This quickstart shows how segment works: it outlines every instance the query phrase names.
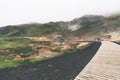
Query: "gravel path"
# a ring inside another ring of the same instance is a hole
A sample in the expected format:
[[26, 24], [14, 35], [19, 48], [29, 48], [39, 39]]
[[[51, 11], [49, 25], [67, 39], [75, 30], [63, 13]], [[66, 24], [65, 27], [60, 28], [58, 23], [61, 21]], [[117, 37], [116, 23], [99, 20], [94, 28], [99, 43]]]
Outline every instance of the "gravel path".
[[116, 44], [116, 43], [104, 41], [103, 43], [102, 41], [102, 44], [96, 55], [94, 57], [83, 70], [83, 71], [79, 73], [79, 75], [73, 80], [120, 80], [120, 45]]
[[93, 44], [87, 48], [78, 52], [62, 56], [47, 60], [39, 62], [26, 64], [26, 65], [19, 66], [15, 68], [9, 68], [1, 69], [0, 72], [0, 80], [74, 80], [74, 79], [79, 73], [88, 63], [93, 57], [99, 48], [101, 44], [100, 42], [97, 42]]

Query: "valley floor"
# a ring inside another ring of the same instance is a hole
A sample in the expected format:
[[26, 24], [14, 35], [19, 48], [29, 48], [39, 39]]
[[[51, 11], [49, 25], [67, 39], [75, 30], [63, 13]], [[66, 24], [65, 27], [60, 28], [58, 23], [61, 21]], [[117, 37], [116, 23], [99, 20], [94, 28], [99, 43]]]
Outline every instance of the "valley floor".
[[85, 49], [82, 50], [78, 52], [71, 54], [69, 54], [62, 56], [57, 57], [43, 61], [40, 62], [30, 63], [16, 67], [17, 68], [9, 68], [1, 69], [0, 72], [0, 80], [73, 80], [78, 74], [88, 63], [93, 57], [95, 55], [99, 48], [101, 44], [100, 42], [95, 42], [97, 43], [94, 43], [90, 46]]

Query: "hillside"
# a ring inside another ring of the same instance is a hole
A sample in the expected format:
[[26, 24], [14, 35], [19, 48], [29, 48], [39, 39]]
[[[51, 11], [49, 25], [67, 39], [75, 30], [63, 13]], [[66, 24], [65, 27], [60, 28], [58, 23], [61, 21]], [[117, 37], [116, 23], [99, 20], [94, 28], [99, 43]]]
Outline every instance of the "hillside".
[[65, 28], [63, 27], [66, 26], [66, 22], [48, 22], [50, 23], [42, 24], [36, 24], [38, 23], [32, 24], [25, 24], [13, 26], [12, 25], [3, 27], [0, 28], [0, 36], [3, 37], [12, 37], [15, 36], [13, 37], [18, 36], [36, 36], [44, 34], [61, 33], [59, 32], [63, 31], [61, 30]]
[[120, 15], [115, 15], [107, 17], [99, 16], [91, 15], [87, 15], [80, 18], [77, 18], [72, 21], [71, 20], [70, 28], [76, 26], [79, 28], [75, 30], [70, 30], [72, 31], [71, 35], [78, 36], [81, 38], [86, 39], [94, 38], [98, 37], [102, 37], [108, 35], [110, 35], [112, 39], [113, 38], [117, 38], [119, 33], [120, 27]]
[[33, 23], [35, 24], [25, 24], [13, 26], [12, 25], [10, 26], [1, 27], [0, 30], [0, 37], [8, 37], [29, 36], [38, 36], [46, 34], [61, 34], [68, 37], [73, 36], [79, 37], [81, 39], [95, 39], [97, 37], [103, 37], [103, 38], [107, 36], [110, 36], [112, 40], [113, 39], [114, 39], [118, 38], [120, 33], [119, 34], [120, 26], [120, 15], [112, 15], [107, 17], [96, 15], [85, 15], [85, 16], [78, 18], [73, 19], [72, 21], [66, 22], [52, 22], [41, 24]]

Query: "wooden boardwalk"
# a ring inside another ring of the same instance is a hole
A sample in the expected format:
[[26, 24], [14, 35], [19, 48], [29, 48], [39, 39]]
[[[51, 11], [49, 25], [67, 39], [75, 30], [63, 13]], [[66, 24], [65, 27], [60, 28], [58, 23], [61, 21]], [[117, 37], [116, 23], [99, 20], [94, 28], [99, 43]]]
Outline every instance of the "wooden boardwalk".
[[120, 45], [116, 44], [111, 42], [103, 41], [101, 46], [97, 53], [96, 54], [93, 58], [88, 64], [78, 75], [74, 80], [120, 80]]

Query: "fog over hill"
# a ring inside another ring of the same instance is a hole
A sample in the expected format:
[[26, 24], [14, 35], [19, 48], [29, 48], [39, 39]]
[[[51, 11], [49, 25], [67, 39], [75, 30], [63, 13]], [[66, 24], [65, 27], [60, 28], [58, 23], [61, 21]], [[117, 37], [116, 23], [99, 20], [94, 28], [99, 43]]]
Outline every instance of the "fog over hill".
[[25, 24], [13, 26], [12, 25], [3, 27], [0, 28], [0, 37], [13, 37], [18, 36], [16, 37], [21, 36], [37, 36], [47, 34], [61, 34], [68, 37], [73, 36], [79, 37], [81, 39], [92, 39], [98, 37], [105, 36], [109, 36], [107, 35], [111, 36], [111, 39], [117, 39], [119, 37], [120, 29], [120, 15], [113, 15], [106, 17], [99, 15], [85, 15], [85, 16], [78, 18], [73, 19], [72, 21], [66, 22], [63, 21], [59, 22], [51, 22], [42, 24], [36, 23], [29, 24]]

